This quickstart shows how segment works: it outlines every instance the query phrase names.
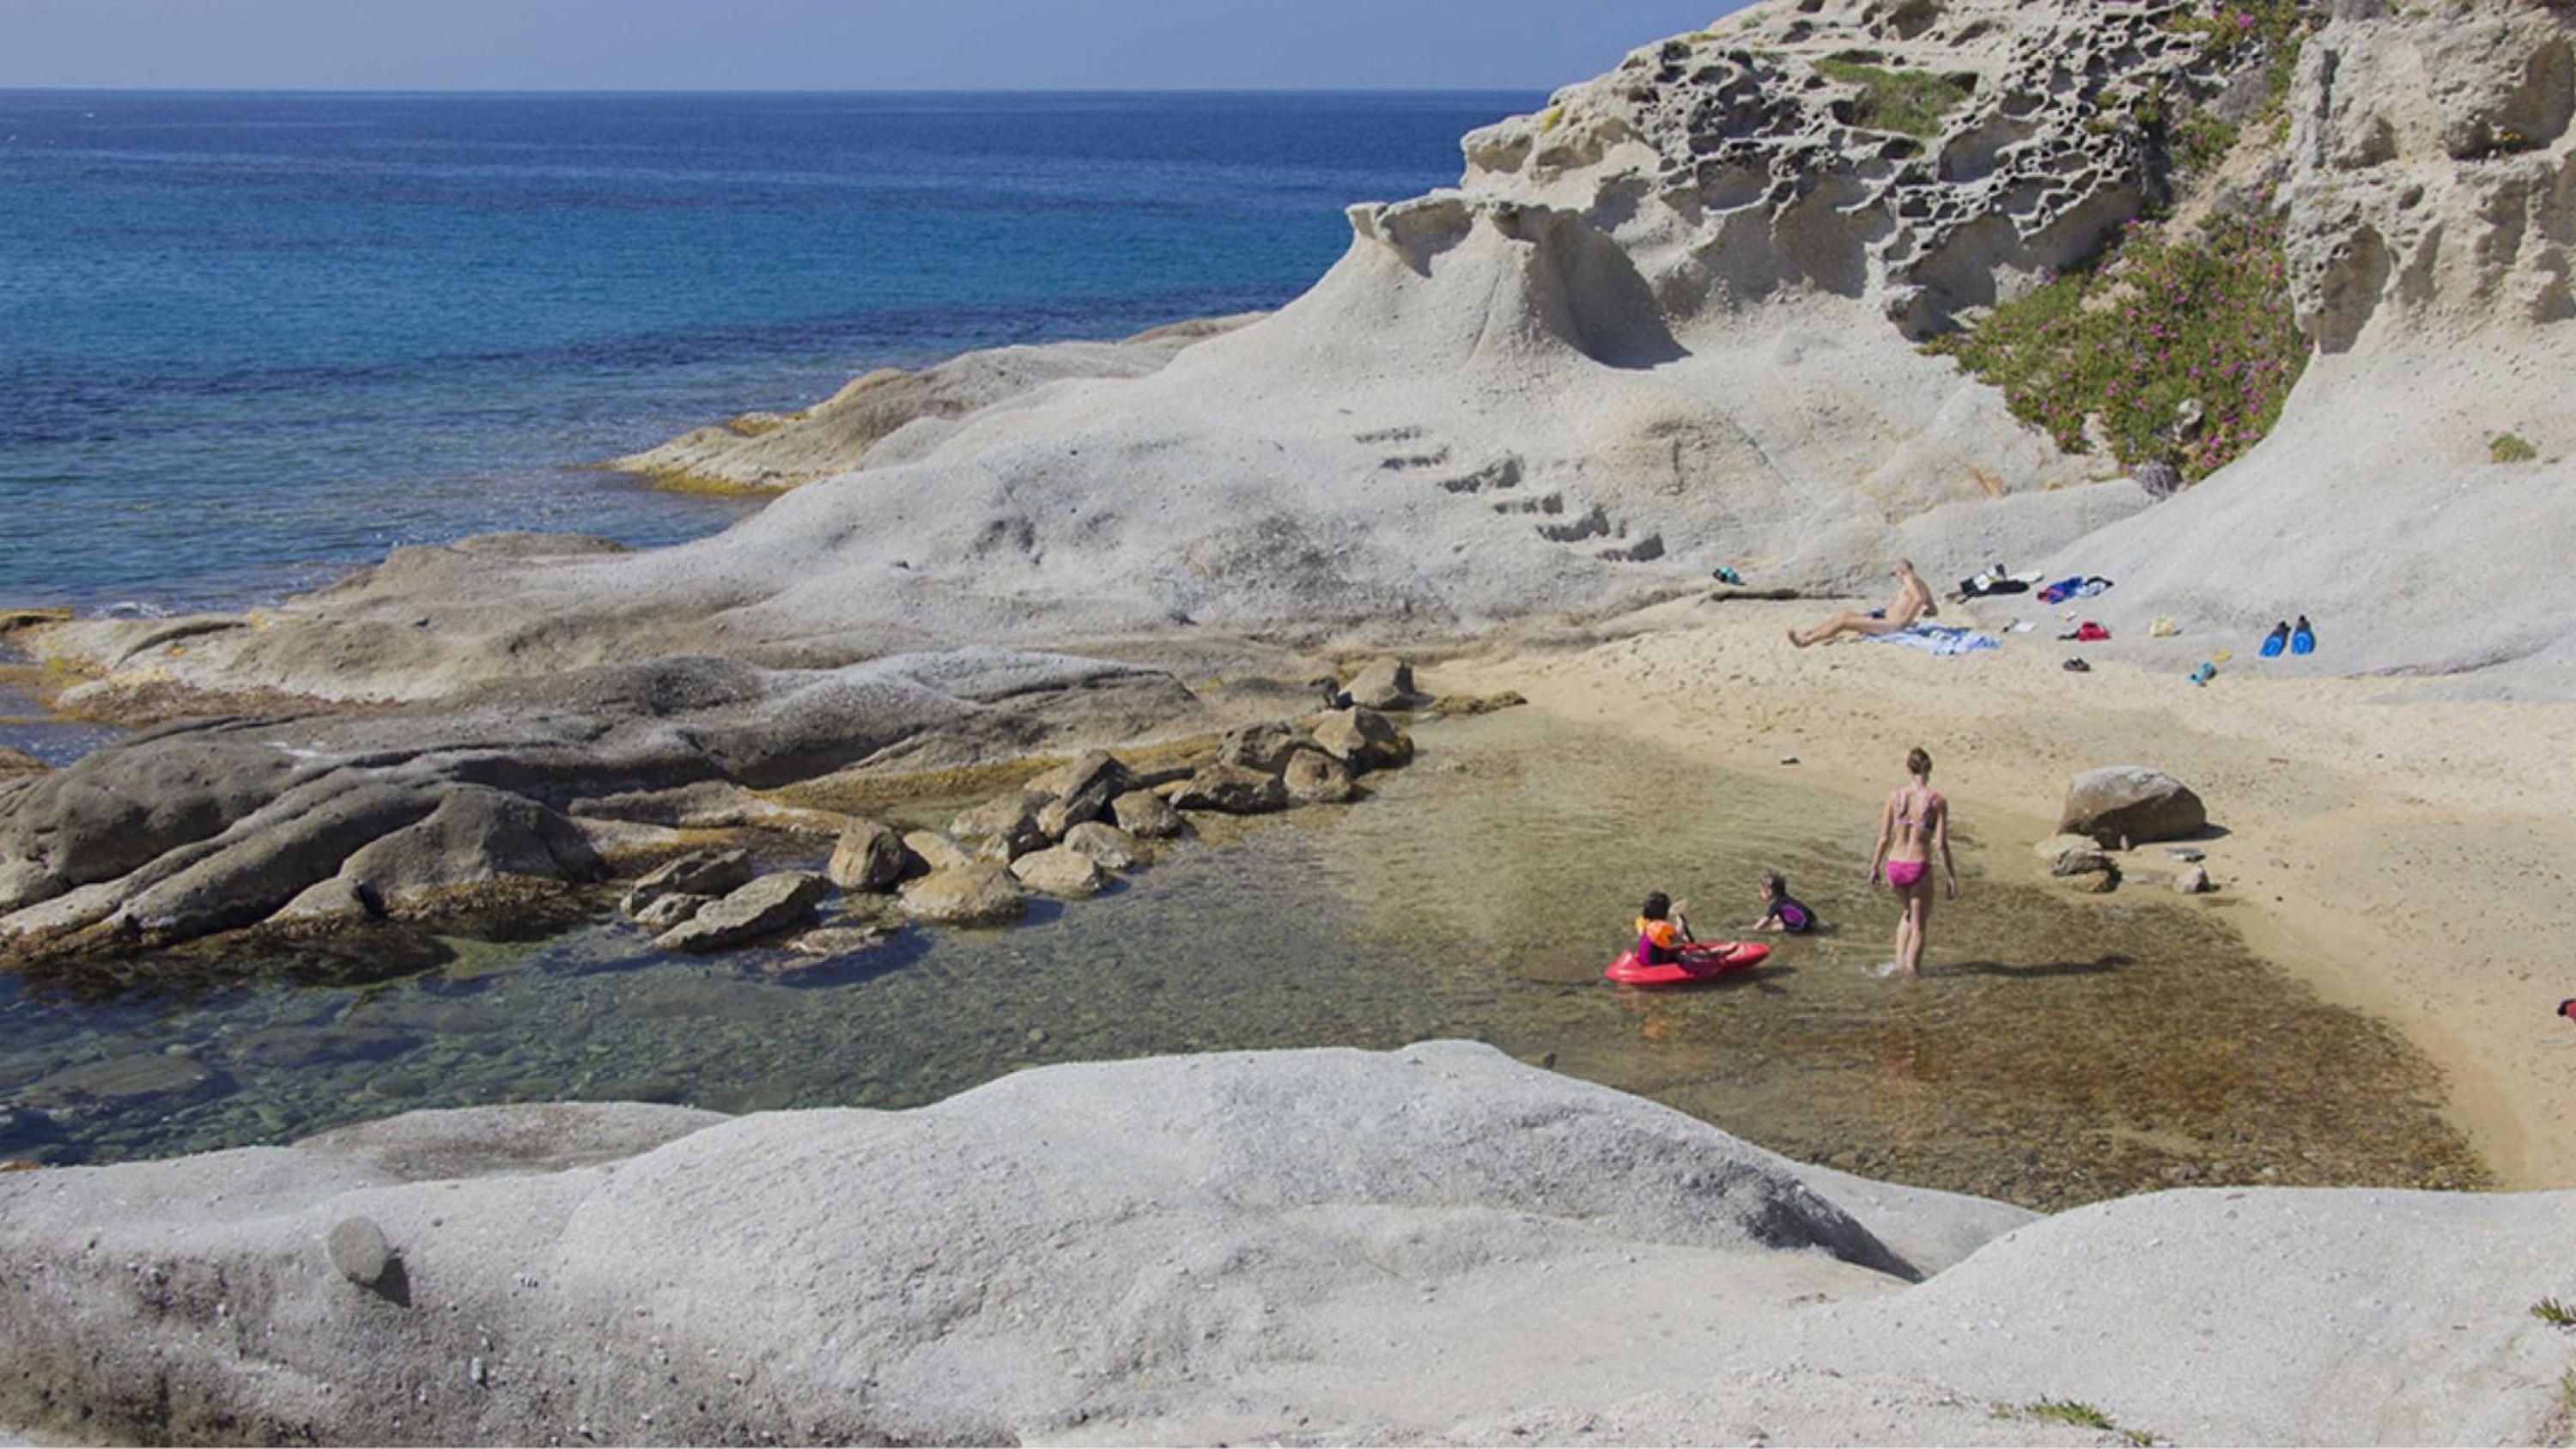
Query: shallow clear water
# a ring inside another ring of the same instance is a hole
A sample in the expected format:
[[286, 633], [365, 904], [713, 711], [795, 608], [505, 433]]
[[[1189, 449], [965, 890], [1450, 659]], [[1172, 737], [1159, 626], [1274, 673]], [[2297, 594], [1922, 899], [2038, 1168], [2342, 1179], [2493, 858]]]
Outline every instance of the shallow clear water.
[[[1931, 978], [1878, 980], [1894, 912], [1859, 884], [1869, 813], [1825, 793], [1732, 775], [1522, 712], [1425, 728], [1423, 761], [1349, 809], [1307, 811], [1183, 848], [1109, 897], [1045, 909], [1008, 932], [908, 932], [889, 945], [791, 978], [768, 975], [783, 951], [701, 962], [657, 958], [625, 927], [598, 924], [532, 947], [466, 944], [447, 966], [366, 988], [257, 985], [80, 1002], [64, 989], [0, 977], [0, 1097], [46, 1111], [61, 1137], [24, 1123], [0, 1153], [96, 1161], [276, 1140], [412, 1107], [563, 1098], [672, 1100], [721, 1109], [924, 1103], [1026, 1065], [1172, 1052], [1469, 1038], [1663, 1101], [1791, 1155], [1891, 1178], [2053, 1206], [2175, 1182], [2480, 1184], [2483, 1169], [2438, 1115], [2431, 1069], [2384, 1027], [2332, 1008], [2251, 954], [2210, 907], [2138, 894], [2083, 900], [2020, 879], [2016, 848], [1986, 860], [1967, 821], [1967, 898], [1936, 915]], [[1765, 866], [1782, 869], [1835, 930], [1782, 943], [1773, 965], [1749, 979], [1663, 994], [1609, 988], [1597, 973], [1622, 946], [1634, 898], [1657, 886], [1694, 899], [1703, 931], [1752, 915], [1751, 884]]]
[[1307, 287], [1347, 245], [1346, 204], [1415, 194], [1456, 180], [1462, 132], [1543, 100], [1521, 94], [462, 96], [0, 92], [0, 558], [0, 603], [235, 607], [328, 579], [400, 545], [501, 528], [576, 529], [649, 545], [704, 534], [742, 515], [746, 503], [652, 492], [582, 467], [736, 413], [816, 401], [858, 372], [1001, 343], [1120, 335], [1169, 320], [1277, 305]]

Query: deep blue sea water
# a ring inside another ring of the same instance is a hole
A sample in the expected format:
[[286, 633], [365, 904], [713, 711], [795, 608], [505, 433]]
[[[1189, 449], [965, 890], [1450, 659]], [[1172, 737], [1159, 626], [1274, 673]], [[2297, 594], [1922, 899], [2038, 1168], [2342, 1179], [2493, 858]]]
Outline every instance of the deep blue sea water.
[[715, 530], [748, 505], [652, 492], [581, 466], [745, 410], [803, 405], [860, 371], [1007, 342], [1114, 336], [1179, 318], [1278, 305], [1308, 286], [1346, 246], [1345, 204], [1403, 197], [1456, 179], [1460, 133], [1544, 100], [1523, 94], [372, 96], [0, 92], [0, 604], [240, 606], [318, 582], [407, 544], [498, 528], [580, 529], [649, 545]]

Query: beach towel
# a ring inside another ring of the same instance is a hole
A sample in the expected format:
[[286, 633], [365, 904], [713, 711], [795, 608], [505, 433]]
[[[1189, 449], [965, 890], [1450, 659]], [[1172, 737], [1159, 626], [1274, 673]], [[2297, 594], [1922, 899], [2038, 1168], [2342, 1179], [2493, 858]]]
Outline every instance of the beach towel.
[[2000, 640], [1994, 636], [1962, 628], [1918, 624], [1907, 630], [1876, 636], [1878, 642], [1902, 645], [1938, 655], [1949, 656], [2000, 648]]

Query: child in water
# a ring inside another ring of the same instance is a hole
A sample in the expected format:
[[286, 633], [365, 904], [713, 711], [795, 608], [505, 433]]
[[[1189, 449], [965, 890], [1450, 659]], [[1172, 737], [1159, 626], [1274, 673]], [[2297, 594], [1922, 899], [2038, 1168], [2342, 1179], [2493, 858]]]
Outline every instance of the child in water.
[[1664, 892], [1655, 892], [1646, 897], [1635, 925], [1637, 931], [1636, 960], [1643, 965], [1680, 965], [1695, 968], [1717, 965], [1722, 959], [1722, 943], [1699, 943], [1692, 937], [1683, 904], [1674, 903]]
[[1819, 922], [1812, 910], [1788, 894], [1785, 878], [1774, 871], [1765, 875], [1762, 884], [1763, 914], [1753, 924], [1753, 928], [1765, 931], [1804, 934], [1814, 929]]

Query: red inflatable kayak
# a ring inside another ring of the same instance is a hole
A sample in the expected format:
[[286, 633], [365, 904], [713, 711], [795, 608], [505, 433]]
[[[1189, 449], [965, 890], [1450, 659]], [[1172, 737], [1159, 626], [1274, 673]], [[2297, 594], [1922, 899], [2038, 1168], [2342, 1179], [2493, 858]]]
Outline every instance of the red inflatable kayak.
[[1633, 950], [1622, 954], [1604, 972], [1606, 979], [1616, 983], [1644, 986], [1658, 986], [1708, 980], [1757, 966], [1771, 953], [1767, 944], [1744, 942], [1701, 943], [1686, 949], [1684, 963], [1651, 966], [1639, 963]]

